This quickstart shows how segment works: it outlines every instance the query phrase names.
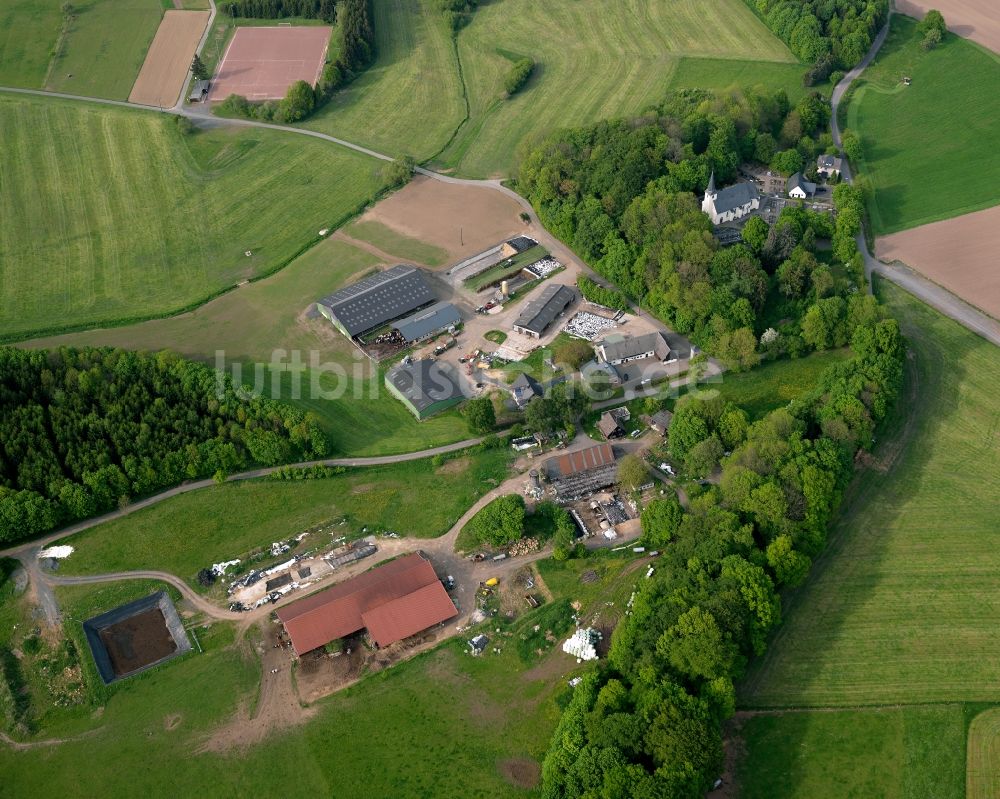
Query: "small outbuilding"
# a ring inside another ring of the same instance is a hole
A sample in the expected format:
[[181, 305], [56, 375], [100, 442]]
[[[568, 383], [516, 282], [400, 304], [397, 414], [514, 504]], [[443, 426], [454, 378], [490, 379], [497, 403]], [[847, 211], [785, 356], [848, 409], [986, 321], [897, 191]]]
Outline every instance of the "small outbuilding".
[[189, 102], [202, 102], [209, 93], [210, 83], [208, 80], [199, 80], [194, 83], [189, 96]]
[[501, 247], [500, 253], [503, 258], [510, 258], [520, 253], [528, 250], [537, 245], [536, 241], [526, 236], [519, 236], [506, 241]]
[[610, 411], [606, 411], [601, 416], [597, 424], [597, 427], [601, 434], [608, 440], [622, 437], [625, 433], [618, 416]]
[[667, 435], [672, 418], [672, 413], [664, 409], [653, 414], [650, 418], [650, 425], [653, 430], [663, 435]]

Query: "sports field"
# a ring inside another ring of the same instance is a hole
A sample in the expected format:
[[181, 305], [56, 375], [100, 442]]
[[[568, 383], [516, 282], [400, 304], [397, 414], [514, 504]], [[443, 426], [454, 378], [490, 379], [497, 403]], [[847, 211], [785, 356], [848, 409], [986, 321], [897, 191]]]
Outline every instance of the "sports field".
[[[996, 153], [1000, 142], [995, 109], [1000, 90], [1000, 57], [951, 33], [936, 50], [924, 52], [914, 33], [915, 21], [895, 14], [890, 33], [875, 63], [867, 70], [847, 108], [847, 127], [859, 131], [864, 145], [864, 160], [859, 169], [874, 182], [874, 196], [869, 208], [874, 234], [883, 235], [1000, 204]], [[903, 86], [902, 77], [912, 77], [912, 86]]]
[[66, 24], [55, 48], [44, 89], [66, 93], [125, 100], [129, 95], [163, 15], [164, 8], [160, 0], [82, 0], [73, 4], [73, 16]]
[[[552, 128], [584, 124], [625, 113], [635, 113], [660, 100], [680, 57], [788, 63], [796, 61], [784, 45], [772, 35], [741, 0], [676, 0], [666, 3], [651, 3], [646, 0], [580, 0], [571, 4], [554, 0], [505, 0], [503, 4], [488, 3], [476, 11], [470, 24], [457, 37], [470, 106], [470, 119], [438, 160], [470, 177], [510, 172], [520, 142]], [[509, 100], [502, 100], [504, 78], [516, 58], [531, 56], [539, 66], [524, 90]]]
[[[1000, 588], [995, 577], [1000, 567], [1000, 512], [995, 501], [1000, 492], [1000, 476], [996, 469], [1000, 430], [1000, 351], [888, 283], [880, 283], [880, 292], [904, 327], [912, 352], [901, 411], [875, 451], [872, 464], [854, 480], [825, 554], [818, 559], [806, 584], [786, 598], [785, 620], [765, 656], [754, 665], [740, 690], [739, 705], [745, 708], [817, 708], [815, 712], [793, 710], [747, 721], [742, 735], [749, 751], [743, 767], [744, 783], [760, 788], [747, 796], [792, 797], [821, 794], [800, 789], [804, 785], [852, 784], [858, 769], [879, 789], [858, 787], [851, 796], [962, 796], [965, 719], [979, 704], [1000, 702]], [[940, 791], [920, 782], [904, 790], [915, 776], [927, 781], [940, 770]], [[805, 782], [778, 780], [782, 768]], [[769, 784], [787, 787], [766, 793]], [[942, 715], [935, 722], [930, 704]], [[894, 774], [898, 761], [906, 770]], [[852, 762], [852, 750], [863, 765]]]
[[212, 80], [208, 101], [220, 101], [234, 93], [253, 101], [282, 99], [292, 84], [299, 80], [315, 85], [322, 71], [332, 28], [323, 26], [292, 27], [276, 26], [272, 27], [242, 27], [237, 29]]
[[370, 159], [320, 142], [298, 141], [288, 148], [288, 135], [270, 131], [216, 130], [183, 137], [171, 119], [144, 112], [98, 108], [74, 103], [0, 96], [0, 177], [6, 189], [0, 194], [0, 268], [6, 301], [0, 312], [0, 338], [27, 338], [33, 331], [110, 323], [177, 312], [241, 281], [278, 269], [315, 238], [318, 230], [335, 225], [359, 208], [378, 188], [380, 182]]
[[192, 60], [209, 18], [209, 12], [173, 10], [165, 12], [136, 80], [129, 95], [129, 102], [170, 108], [177, 102], [181, 92], [185, 88]]

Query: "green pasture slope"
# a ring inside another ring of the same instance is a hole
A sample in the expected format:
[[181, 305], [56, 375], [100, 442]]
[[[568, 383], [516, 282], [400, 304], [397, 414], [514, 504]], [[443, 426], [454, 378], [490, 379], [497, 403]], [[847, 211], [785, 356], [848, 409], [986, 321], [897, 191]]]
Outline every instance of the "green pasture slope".
[[64, 0], [5, 0], [0, 6], [0, 85], [47, 90], [114, 99], [127, 99], [166, 7], [161, 0], [78, 0], [72, 3], [73, 13], [69, 19], [63, 12]]
[[149, 568], [167, 571], [193, 583], [199, 570], [213, 563], [242, 556], [256, 548], [269, 546], [275, 540], [290, 538], [315, 525], [345, 518], [346, 522], [337, 534], [357, 538], [367, 532], [386, 531], [424, 538], [442, 536], [478, 498], [506, 479], [510, 456], [507, 448], [459, 454], [439, 466], [430, 458], [388, 465], [359, 468], [329, 478], [305, 480], [257, 480], [224, 484], [184, 494], [66, 539], [77, 549], [61, 570], [62, 574], [83, 574]]
[[60, 9], [62, 0], [5, 0], [0, 6], [0, 85], [20, 88], [43, 89], [49, 65], [63, 26], [63, 15]]
[[[708, 6], [696, 0], [649, 3], [638, 0], [579, 0], [573, 2], [514, 0], [483, 4], [453, 41], [434, 0], [372, 0], [379, 55], [374, 65], [307, 123], [308, 127], [361, 142], [394, 155], [406, 154], [473, 178], [512, 172], [519, 142], [554, 127], [589, 123], [601, 118], [639, 112], [660, 100], [669, 89], [696, 86], [714, 88], [761, 83], [786, 87], [793, 96], [800, 93], [802, 67], [740, 0], [715, 0]], [[516, 57], [531, 56], [537, 63], [536, 72], [523, 91], [508, 101], [501, 100], [503, 79]]]
[[[739, 706], [752, 709], [845, 708], [838, 717], [866, 734], [869, 749], [897, 750], [904, 763], [918, 764], [927, 780], [939, 770], [939, 790], [902, 790], [896, 767], [874, 756], [852, 763], [826, 710], [751, 718], [743, 727], [749, 754], [743, 770], [750, 796], [761, 796], [782, 758], [793, 759], [800, 789], [771, 792], [774, 799], [815, 794], [801, 788], [818, 780], [855, 779], [843, 769], [863, 768], [878, 787], [845, 796], [962, 796], [965, 720], [981, 703], [1000, 704], [1000, 585], [995, 577], [1000, 569], [1000, 475], [996, 468], [1000, 439], [1000, 350], [887, 283], [880, 287], [891, 311], [902, 323], [913, 353], [908, 365], [908, 383], [898, 416], [874, 454], [874, 463], [854, 481], [827, 549], [804, 586], [787, 599], [784, 622], [766, 654], [751, 670], [739, 693]], [[917, 712], [917, 706], [940, 705], [937, 721]], [[940, 767], [924, 762], [933, 755]], [[889, 714], [896, 722], [878, 721]]]
[[[1000, 146], [1000, 119], [997, 112], [997, 99], [1000, 95], [1000, 56], [949, 32], [937, 49], [926, 53], [920, 48], [914, 20], [895, 14], [889, 35], [877, 59], [865, 72], [847, 106], [846, 126], [861, 133], [865, 156], [859, 171], [873, 179], [874, 193], [869, 209], [875, 235], [882, 235], [997, 205], [1000, 199], [997, 189], [997, 151]], [[904, 86], [900, 80], [905, 76], [912, 77], [912, 85]]]
[[[270, 375], [261, 374], [266, 392], [317, 414], [331, 441], [333, 453], [340, 456], [388, 455], [425, 449], [472, 437], [458, 411], [452, 410], [420, 422], [384, 388], [383, 373], [373, 365], [324, 318], [315, 313], [311, 319], [307, 310], [315, 301], [378, 267], [378, 258], [339, 239], [328, 239], [309, 249], [276, 274], [227, 293], [186, 314], [114, 328], [92, 330], [31, 340], [26, 347], [112, 346], [153, 351], [168, 348], [190, 358], [216, 365], [216, 352], [222, 351], [231, 375], [235, 367], [242, 382], [253, 386], [256, 372], [252, 364], [268, 364], [276, 350], [286, 361], [295, 350], [307, 368], [314, 351], [321, 369], [306, 369], [296, 398], [289, 381], [283, 382], [278, 393], [273, 395]], [[314, 376], [323, 393], [313, 393]], [[341, 370], [323, 372], [324, 366]]]
[[175, 313], [245, 280], [276, 270], [317, 238], [317, 230], [335, 225], [354, 212], [378, 191], [380, 182], [371, 159], [320, 142], [298, 141], [289, 147], [289, 135], [271, 131], [219, 130], [182, 136], [171, 118], [145, 112], [100, 108], [80, 103], [0, 95], [0, 183], [0, 276], [6, 301], [0, 311], [0, 340], [22, 339], [40, 331], [106, 324]]
[[[440, 162], [476, 177], [511, 170], [519, 143], [552, 128], [591, 123], [598, 119], [638, 112], [662, 99], [680, 58], [702, 58], [784, 63], [794, 63], [795, 59], [740, 0], [649, 2], [642, 0], [580, 0], [570, 3], [553, 0], [509, 0], [485, 5], [474, 13], [471, 23], [457, 37], [470, 105], [470, 118], [451, 145], [439, 157]], [[509, 100], [502, 100], [504, 78], [516, 57], [533, 57], [538, 67], [524, 90]]]

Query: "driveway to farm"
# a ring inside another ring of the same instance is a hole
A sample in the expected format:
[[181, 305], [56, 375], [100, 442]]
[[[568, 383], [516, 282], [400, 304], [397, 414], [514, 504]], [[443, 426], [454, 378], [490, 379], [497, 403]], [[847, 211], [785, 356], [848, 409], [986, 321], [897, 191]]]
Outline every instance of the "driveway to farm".
[[[870, 289], [872, 285], [872, 275], [876, 274], [891, 281], [946, 316], [1000, 347], [1000, 323], [962, 300], [941, 286], [929, 280], [900, 262], [884, 263], [869, 253], [863, 229], [857, 238], [858, 247], [863, 257], [866, 277]], [[885, 40], [895, 8], [892, 4], [885, 24], [876, 37], [869, 51], [859, 64], [849, 71], [834, 89], [831, 98], [831, 131], [835, 145], [842, 150], [841, 134], [838, 118], [839, 106], [849, 87], [873, 61]], [[853, 178], [848, 160], [844, 156], [842, 175], [844, 180], [851, 182]]]

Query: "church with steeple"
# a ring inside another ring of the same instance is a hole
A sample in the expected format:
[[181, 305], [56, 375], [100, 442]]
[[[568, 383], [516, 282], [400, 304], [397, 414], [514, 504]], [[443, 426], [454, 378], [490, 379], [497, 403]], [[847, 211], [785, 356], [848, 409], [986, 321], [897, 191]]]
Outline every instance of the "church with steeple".
[[702, 211], [710, 216], [714, 225], [741, 220], [748, 216], [752, 211], [758, 209], [760, 205], [760, 195], [755, 183], [738, 183], [721, 190], [717, 190], [713, 171], [710, 178], [702, 204]]

